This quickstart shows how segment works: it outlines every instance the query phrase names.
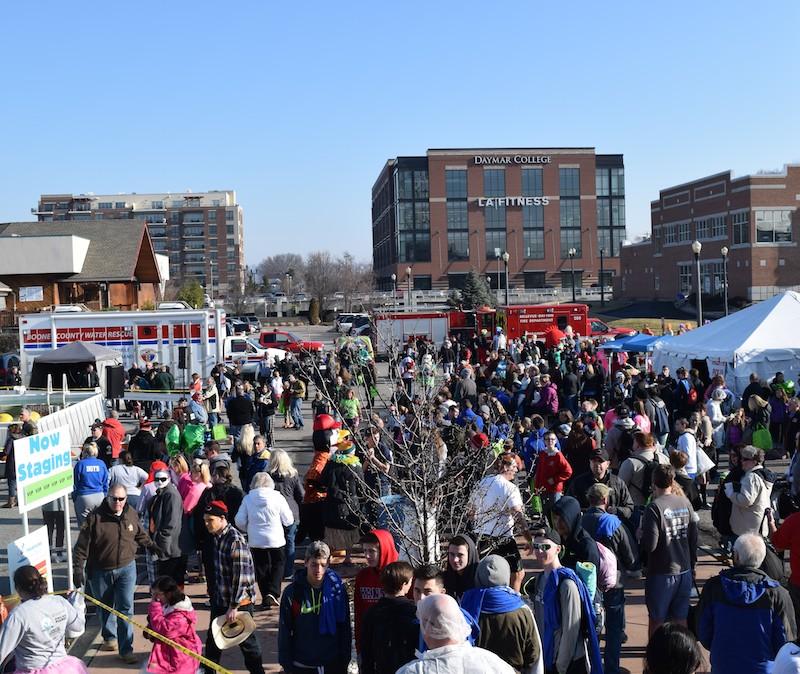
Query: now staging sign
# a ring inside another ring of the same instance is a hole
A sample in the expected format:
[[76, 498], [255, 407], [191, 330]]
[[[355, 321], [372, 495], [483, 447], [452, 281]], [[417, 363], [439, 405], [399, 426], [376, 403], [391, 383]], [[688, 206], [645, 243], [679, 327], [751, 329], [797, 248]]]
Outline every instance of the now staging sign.
[[14, 441], [17, 476], [19, 510], [24, 513], [71, 493], [73, 489], [73, 473], [69, 427], [64, 426]]

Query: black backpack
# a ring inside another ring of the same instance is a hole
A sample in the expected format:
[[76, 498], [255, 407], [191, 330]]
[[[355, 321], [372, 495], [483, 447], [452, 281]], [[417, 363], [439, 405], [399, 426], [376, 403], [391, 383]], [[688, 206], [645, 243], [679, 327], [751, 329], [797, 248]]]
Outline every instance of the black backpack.
[[663, 400], [658, 401], [652, 401], [654, 410], [653, 423], [653, 433], [659, 436], [670, 433], [669, 415], [665, 404]]
[[633, 455], [628, 458], [641, 462], [644, 467], [643, 471], [642, 484], [641, 489], [631, 481], [629, 487], [639, 490], [645, 503], [652, 493], [652, 478], [654, 470], [659, 463], [655, 460], [651, 461], [637, 455]]

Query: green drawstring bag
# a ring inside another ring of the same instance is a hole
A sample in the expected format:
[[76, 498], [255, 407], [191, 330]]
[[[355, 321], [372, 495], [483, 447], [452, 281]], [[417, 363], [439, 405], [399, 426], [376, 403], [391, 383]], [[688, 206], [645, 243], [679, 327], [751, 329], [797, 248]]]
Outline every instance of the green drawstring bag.
[[757, 427], [753, 433], [752, 442], [753, 446], [757, 447], [765, 451], [769, 451], [773, 449], [773, 441], [769, 430], [764, 426], [762, 425]]
[[167, 432], [165, 439], [167, 450], [171, 457], [179, 453], [180, 453], [180, 428], [174, 423]]
[[195, 424], [187, 424], [184, 429], [181, 439], [181, 447], [185, 452], [190, 453], [203, 446], [204, 440], [205, 428], [203, 425]]
[[222, 441], [227, 440], [228, 433], [226, 428], [224, 424], [215, 424], [212, 429], [212, 436], [213, 440]]

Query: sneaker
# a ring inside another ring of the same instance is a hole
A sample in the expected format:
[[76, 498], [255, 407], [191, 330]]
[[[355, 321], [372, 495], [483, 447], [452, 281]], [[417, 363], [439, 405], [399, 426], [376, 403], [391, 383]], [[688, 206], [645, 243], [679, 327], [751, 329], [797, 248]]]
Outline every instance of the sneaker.
[[139, 664], [140, 660], [139, 656], [136, 656], [134, 652], [130, 652], [125, 654], [120, 654], [120, 659], [127, 664]]
[[273, 594], [268, 594], [266, 598], [263, 603], [267, 608], [271, 608], [279, 606], [279, 600]]
[[118, 649], [118, 644], [117, 640], [104, 640], [103, 644], [98, 649], [102, 651], [113, 652]]

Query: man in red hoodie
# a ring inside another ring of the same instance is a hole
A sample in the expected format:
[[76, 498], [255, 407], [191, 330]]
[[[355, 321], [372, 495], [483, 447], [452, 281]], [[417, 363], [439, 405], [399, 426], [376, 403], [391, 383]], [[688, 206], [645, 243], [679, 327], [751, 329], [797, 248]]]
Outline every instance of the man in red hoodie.
[[112, 455], [114, 459], [118, 458], [122, 447], [122, 443], [125, 437], [126, 433], [124, 428], [119, 420], [119, 414], [116, 410], [112, 410], [109, 417], [102, 422], [102, 435], [111, 443]]
[[381, 581], [381, 573], [385, 566], [398, 560], [398, 556], [393, 537], [389, 531], [381, 529], [374, 529], [364, 536], [361, 540], [366, 561], [368, 566], [357, 573], [355, 580], [354, 599], [354, 621], [356, 650], [360, 653], [360, 636], [361, 622], [366, 611], [377, 603], [384, 595], [383, 585]]

